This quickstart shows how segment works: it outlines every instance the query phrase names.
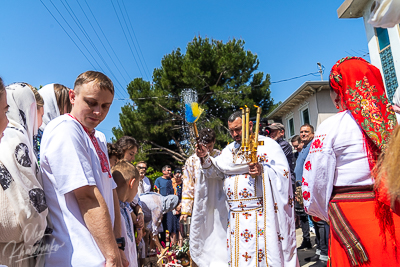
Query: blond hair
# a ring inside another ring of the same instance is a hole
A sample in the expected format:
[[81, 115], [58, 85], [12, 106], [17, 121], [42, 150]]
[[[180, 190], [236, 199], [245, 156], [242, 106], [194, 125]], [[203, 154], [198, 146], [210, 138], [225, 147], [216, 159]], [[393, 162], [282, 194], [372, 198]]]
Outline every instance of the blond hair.
[[374, 171], [376, 182], [376, 186], [378, 186], [382, 183], [383, 186], [387, 188], [393, 206], [394, 202], [400, 200], [400, 171], [399, 167], [400, 157], [400, 128], [398, 125], [392, 133], [390, 140], [388, 143], [386, 151], [380, 155], [379, 159]]
[[21, 83], [27, 86], [31, 89], [34, 94], [36, 102], [37, 108], [38, 110], [44, 106], [44, 101], [42, 97], [39, 93], [37, 89], [31, 85], [27, 83]]
[[118, 187], [122, 187], [126, 185], [131, 179], [139, 179], [139, 173], [136, 167], [131, 163], [125, 160], [119, 160], [113, 168], [111, 169], [113, 178], [116, 183]]
[[57, 104], [59, 111], [60, 111], [60, 115], [63, 115], [64, 113], [64, 109], [66, 106], [67, 112], [68, 113], [70, 113], [72, 108], [72, 106], [69, 99], [69, 88], [63, 85], [59, 84], [54, 84], [54, 91]]

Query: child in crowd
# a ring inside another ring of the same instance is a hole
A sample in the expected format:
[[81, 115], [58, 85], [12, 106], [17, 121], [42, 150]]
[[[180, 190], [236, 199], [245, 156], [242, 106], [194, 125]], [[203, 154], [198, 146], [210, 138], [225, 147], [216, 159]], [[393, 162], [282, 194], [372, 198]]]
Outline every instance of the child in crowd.
[[138, 267], [136, 245], [134, 233], [134, 227], [131, 215], [132, 211], [130, 204], [137, 193], [139, 181], [140, 180], [138, 171], [134, 165], [125, 160], [119, 160], [112, 169], [112, 175], [117, 185], [116, 192], [117, 190], [118, 198], [120, 203], [121, 221], [121, 236], [125, 238], [125, 249], [124, 251], [130, 267]]

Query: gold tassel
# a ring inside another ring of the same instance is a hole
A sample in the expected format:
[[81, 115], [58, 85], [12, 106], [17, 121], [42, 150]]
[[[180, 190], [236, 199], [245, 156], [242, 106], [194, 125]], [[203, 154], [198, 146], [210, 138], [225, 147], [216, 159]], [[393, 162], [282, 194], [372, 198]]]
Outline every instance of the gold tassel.
[[349, 253], [351, 256], [350, 258], [352, 262], [352, 266], [356, 266], [358, 265], [357, 258], [356, 259], [353, 249], [351, 247], [347, 247], [349, 248], [347, 249]]
[[368, 258], [363, 248], [359, 242], [357, 242], [356, 245], [357, 249], [360, 251], [363, 261], [363, 262], [367, 262], [368, 260]]

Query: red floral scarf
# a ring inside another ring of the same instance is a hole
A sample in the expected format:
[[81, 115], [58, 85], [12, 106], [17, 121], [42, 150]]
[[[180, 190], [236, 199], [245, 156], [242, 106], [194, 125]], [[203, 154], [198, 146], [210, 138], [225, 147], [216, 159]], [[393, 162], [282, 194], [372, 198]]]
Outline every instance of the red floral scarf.
[[394, 111], [387, 99], [381, 74], [378, 68], [377, 68], [363, 59], [358, 57], [347, 57], [338, 61], [332, 68], [330, 75], [330, 85], [335, 92], [340, 96], [343, 106], [347, 108], [363, 131], [371, 171], [372, 170], [380, 153], [384, 150], [390, 135], [397, 123]]
[[[387, 99], [380, 70], [360, 57], [347, 57], [338, 61], [332, 68], [329, 79], [331, 88], [340, 96], [343, 107], [348, 109], [362, 130], [370, 168], [371, 172], [376, 164], [379, 154], [384, 151], [389, 138], [397, 122], [394, 111]], [[381, 183], [375, 189], [375, 215], [379, 220], [381, 234], [384, 238], [384, 243], [386, 247], [386, 230], [390, 231], [389, 232], [395, 248], [397, 248], [394, 224], [387, 191]]]

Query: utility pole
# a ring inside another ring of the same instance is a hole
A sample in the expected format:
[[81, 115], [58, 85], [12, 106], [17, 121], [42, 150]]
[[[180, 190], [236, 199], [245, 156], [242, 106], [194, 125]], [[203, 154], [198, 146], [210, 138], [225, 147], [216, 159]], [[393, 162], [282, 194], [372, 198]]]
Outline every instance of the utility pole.
[[319, 71], [318, 72], [320, 73], [321, 77], [321, 81], [323, 81], [323, 73], [322, 66], [320, 62], [317, 62], [318, 68], [319, 66]]

